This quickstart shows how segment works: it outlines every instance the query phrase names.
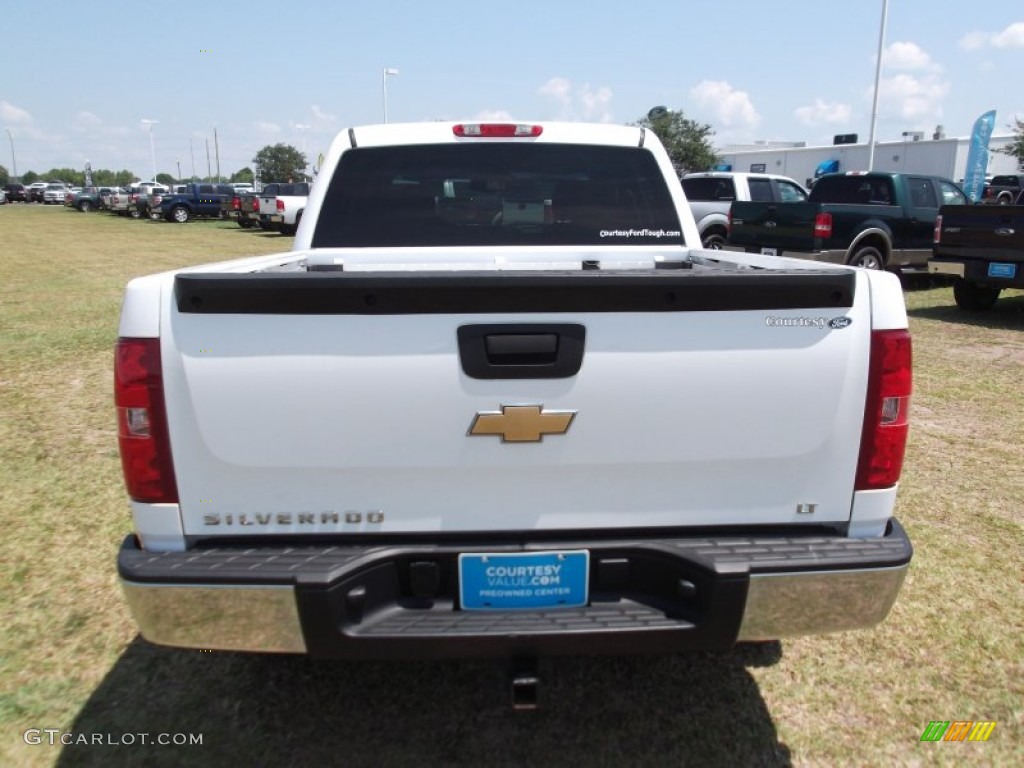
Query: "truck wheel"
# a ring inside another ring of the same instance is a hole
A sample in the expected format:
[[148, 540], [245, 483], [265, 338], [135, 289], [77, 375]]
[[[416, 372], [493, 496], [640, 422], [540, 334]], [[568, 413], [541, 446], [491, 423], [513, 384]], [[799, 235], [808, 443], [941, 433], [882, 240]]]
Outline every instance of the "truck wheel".
[[188, 209], [182, 206], [175, 206], [171, 212], [171, 219], [177, 223], [185, 223], [189, 220], [190, 216]]
[[983, 286], [960, 279], [955, 282], [953, 290], [955, 302], [960, 309], [971, 311], [982, 311], [990, 309], [998, 299], [1001, 289], [992, 287]]
[[259, 228], [264, 231], [268, 231], [272, 229], [272, 225], [268, 222], [262, 222], [258, 222]]
[[249, 229], [254, 226], [254, 222], [247, 220], [238, 220], [238, 224], [241, 228], [245, 229]]
[[141, 212], [138, 208], [134, 208], [130, 210], [128, 215], [132, 218], [137, 219], [141, 219]]
[[876, 247], [872, 245], [865, 245], [858, 248], [848, 260], [848, 264], [852, 266], [868, 269], [881, 270], [885, 268], [885, 260], [881, 251]]
[[1012, 202], [1012, 195], [1009, 193], [1002, 193], [998, 196], [997, 201], [999, 205], [1010, 205]]
[[727, 241], [726, 237], [722, 232], [715, 230], [711, 230], [704, 234], [702, 238], [702, 244], [703, 248], [713, 250], [721, 250]]
[[78, 206], [80, 211], [85, 212], [90, 212], [93, 206], [92, 206], [91, 202], [87, 201], [81, 201]]

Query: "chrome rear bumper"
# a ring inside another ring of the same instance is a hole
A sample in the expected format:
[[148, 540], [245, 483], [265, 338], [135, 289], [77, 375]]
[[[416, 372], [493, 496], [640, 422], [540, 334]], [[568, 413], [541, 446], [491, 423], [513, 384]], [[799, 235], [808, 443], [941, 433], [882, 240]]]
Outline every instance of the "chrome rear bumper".
[[[454, 544], [311, 547], [235, 547], [156, 554], [141, 551], [129, 536], [118, 559], [125, 596], [144, 638], [158, 644], [188, 648], [295, 653], [344, 658], [469, 657], [542, 654], [667, 652], [728, 647], [738, 641], [757, 641], [870, 627], [884, 620], [897, 597], [912, 556], [910, 541], [895, 520], [883, 539], [806, 536], [572, 540], [512, 545], [459, 546]], [[464, 611], [458, 608], [456, 562], [458, 551], [519, 551], [583, 547], [591, 552], [591, 601], [585, 608], [499, 612]], [[427, 591], [409, 581], [412, 563], [437, 567]]]

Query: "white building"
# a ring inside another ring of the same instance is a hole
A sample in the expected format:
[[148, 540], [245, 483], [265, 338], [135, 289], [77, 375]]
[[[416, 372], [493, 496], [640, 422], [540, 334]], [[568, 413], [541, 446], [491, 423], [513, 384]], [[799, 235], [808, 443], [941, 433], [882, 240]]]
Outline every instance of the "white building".
[[[758, 142], [753, 145], [731, 146], [718, 150], [720, 170], [773, 173], [787, 176], [807, 186], [822, 172], [867, 171], [869, 152], [868, 143], [841, 144], [830, 146], [807, 147], [800, 143], [780, 143]], [[901, 141], [875, 142], [873, 170], [939, 175], [961, 183], [964, 178], [970, 138], [925, 138], [923, 132], [907, 132]], [[988, 175], [1019, 173], [1017, 158], [997, 151], [1014, 140], [1012, 135], [992, 135], [989, 146]], [[935, 136], [943, 136], [940, 130]]]

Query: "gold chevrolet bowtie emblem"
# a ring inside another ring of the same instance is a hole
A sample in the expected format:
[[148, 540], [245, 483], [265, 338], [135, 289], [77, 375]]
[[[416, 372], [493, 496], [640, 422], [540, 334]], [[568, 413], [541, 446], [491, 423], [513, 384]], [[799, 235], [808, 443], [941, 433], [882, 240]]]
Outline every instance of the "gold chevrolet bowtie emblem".
[[576, 415], [576, 411], [543, 411], [542, 405], [524, 405], [522, 406], [502, 406], [500, 412], [485, 412], [477, 413], [469, 430], [469, 435], [493, 435], [500, 436], [503, 442], [540, 442], [545, 434], [565, 434]]

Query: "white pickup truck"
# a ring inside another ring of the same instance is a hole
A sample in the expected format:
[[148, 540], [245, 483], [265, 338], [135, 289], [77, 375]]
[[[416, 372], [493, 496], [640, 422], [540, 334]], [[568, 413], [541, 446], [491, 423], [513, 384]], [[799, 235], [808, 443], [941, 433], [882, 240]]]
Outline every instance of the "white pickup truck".
[[118, 568], [127, 601], [145, 639], [170, 646], [301, 653], [340, 658], [535, 657], [542, 654], [669, 652], [872, 626], [888, 615], [912, 557], [911, 543], [893, 515], [906, 438], [911, 379], [910, 342], [900, 284], [890, 273], [767, 256], [703, 250], [681, 186], [657, 137], [639, 127], [573, 124], [423, 123], [352, 128], [334, 140], [290, 251], [137, 278], [127, 286], [116, 351], [115, 386], [121, 456], [135, 527], [119, 551]]
[[259, 220], [262, 228], [275, 230], [290, 236], [295, 234], [303, 216], [311, 186], [308, 182], [290, 182], [288, 183], [273, 183], [265, 186], [259, 196]]
[[728, 241], [730, 208], [734, 201], [785, 202], [802, 202], [807, 200], [808, 192], [794, 180], [784, 176], [760, 173], [730, 172], [698, 172], [684, 175], [681, 180], [692, 213], [696, 222], [703, 247], [711, 249], [722, 249]]

